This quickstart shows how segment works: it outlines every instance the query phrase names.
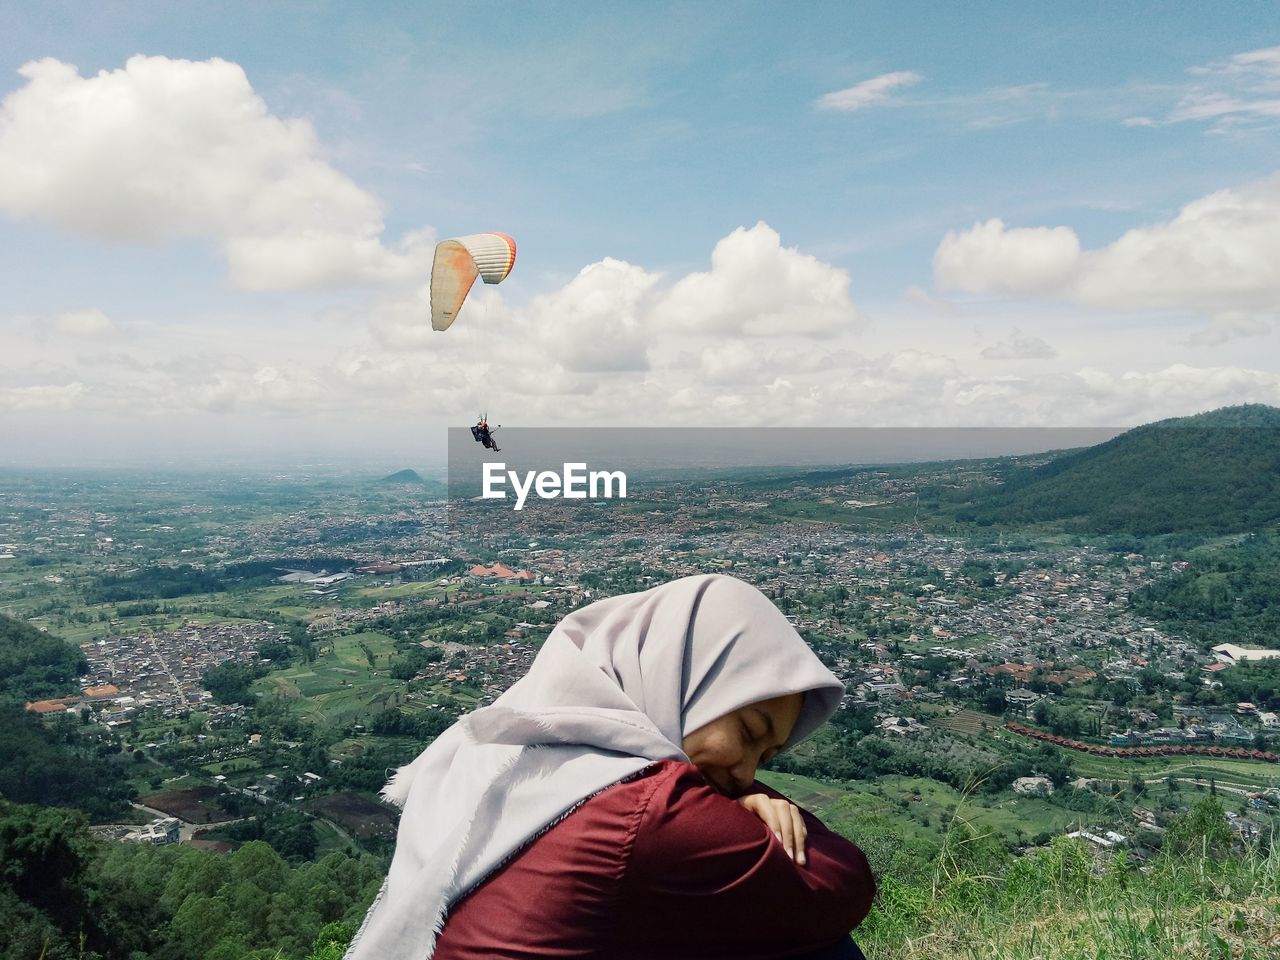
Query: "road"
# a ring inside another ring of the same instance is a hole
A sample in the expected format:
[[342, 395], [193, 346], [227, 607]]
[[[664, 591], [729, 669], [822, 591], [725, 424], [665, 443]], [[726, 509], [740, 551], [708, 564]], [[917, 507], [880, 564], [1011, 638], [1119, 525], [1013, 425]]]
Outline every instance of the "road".
[[165, 659], [161, 654], [155, 640], [154, 633], [148, 637], [155, 660], [159, 662], [173, 685], [175, 693], [182, 699], [184, 705], [188, 707], [192, 707], [176, 676]]

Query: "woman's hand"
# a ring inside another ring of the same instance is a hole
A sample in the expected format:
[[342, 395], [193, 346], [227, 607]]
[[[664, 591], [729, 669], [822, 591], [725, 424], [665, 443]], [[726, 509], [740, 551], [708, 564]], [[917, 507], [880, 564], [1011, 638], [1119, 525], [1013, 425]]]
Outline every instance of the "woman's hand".
[[762, 820], [782, 843], [787, 854], [799, 865], [806, 865], [806, 859], [804, 850], [807, 837], [807, 831], [799, 808], [785, 799], [775, 799], [765, 794], [757, 793], [738, 798], [737, 802]]

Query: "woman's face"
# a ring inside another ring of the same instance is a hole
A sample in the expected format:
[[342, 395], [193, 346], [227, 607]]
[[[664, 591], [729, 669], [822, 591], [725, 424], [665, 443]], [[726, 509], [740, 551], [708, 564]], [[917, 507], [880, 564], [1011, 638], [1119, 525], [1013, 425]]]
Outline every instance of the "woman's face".
[[686, 735], [683, 741], [683, 750], [714, 788], [727, 796], [736, 797], [744, 794], [754, 781], [758, 766], [773, 756], [789, 738], [801, 711], [804, 694], [796, 693], [750, 704], [717, 719]]

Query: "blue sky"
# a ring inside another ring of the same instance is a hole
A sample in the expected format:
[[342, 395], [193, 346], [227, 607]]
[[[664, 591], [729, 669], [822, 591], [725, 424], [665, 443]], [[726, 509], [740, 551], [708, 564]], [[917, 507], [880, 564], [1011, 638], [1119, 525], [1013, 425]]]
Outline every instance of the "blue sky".
[[[0, 338], [0, 437], [25, 460], [71, 462], [77, 456], [295, 455], [409, 460], [425, 432], [468, 419], [478, 405], [516, 411], [532, 425], [655, 423], [913, 425], [1122, 425], [1244, 401], [1280, 403], [1280, 353], [1273, 306], [1280, 291], [1280, 13], [1273, 4], [1073, 4], [1066, 12], [1035, 4], [644, 4], [306, 4], [8, 4], [0, 54], [0, 232]], [[476, 291], [453, 331], [429, 337], [419, 313], [433, 240], [497, 228], [518, 238], [517, 268], [500, 288]], [[192, 69], [216, 58], [232, 71]]]

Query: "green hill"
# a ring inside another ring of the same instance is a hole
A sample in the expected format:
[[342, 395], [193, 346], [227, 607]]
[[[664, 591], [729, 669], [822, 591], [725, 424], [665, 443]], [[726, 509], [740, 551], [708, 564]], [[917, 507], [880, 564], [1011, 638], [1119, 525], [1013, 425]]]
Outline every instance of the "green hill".
[[19, 620], [0, 613], [0, 697], [9, 696], [23, 701], [63, 696], [76, 693], [79, 689], [77, 677], [88, 669], [87, 661], [79, 649], [57, 637], [45, 633]]
[[984, 525], [1052, 522], [1074, 532], [1149, 535], [1176, 533], [1219, 535], [1264, 529], [1280, 521], [1280, 409], [1253, 404], [1224, 408], [1188, 417], [1171, 419], [1141, 426], [1096, 446], [1067, 454], [1036, 468], [1011, 467], [1001, 487], [984, 489], [956, 512], [957, 519]]

